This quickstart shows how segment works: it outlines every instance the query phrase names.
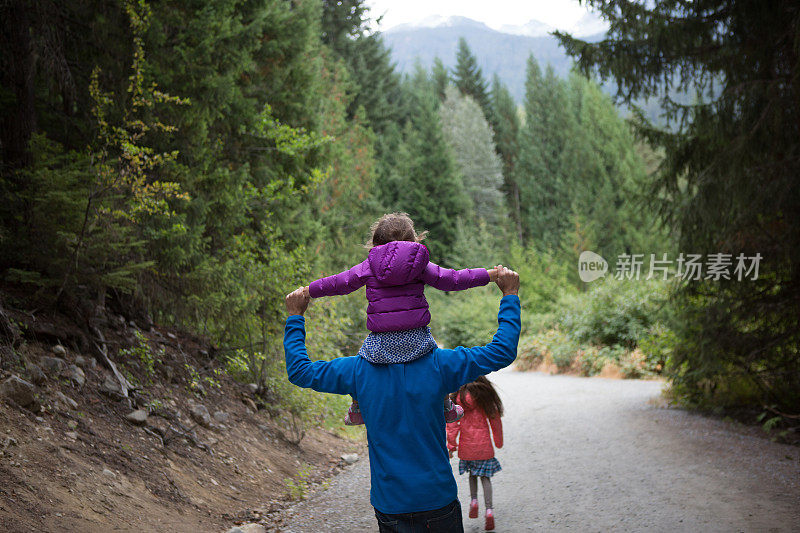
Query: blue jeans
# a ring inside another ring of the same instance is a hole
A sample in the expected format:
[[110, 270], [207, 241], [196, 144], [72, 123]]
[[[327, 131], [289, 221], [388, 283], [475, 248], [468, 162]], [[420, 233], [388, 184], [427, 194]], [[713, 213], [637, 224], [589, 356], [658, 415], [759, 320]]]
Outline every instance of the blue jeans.
[[375, 514], [378, 521], [380, 533], [464, 533], [461, 509], [458, 499], [442, 508], [428, 511], [397, 514], [385, 514], [375, 509]]

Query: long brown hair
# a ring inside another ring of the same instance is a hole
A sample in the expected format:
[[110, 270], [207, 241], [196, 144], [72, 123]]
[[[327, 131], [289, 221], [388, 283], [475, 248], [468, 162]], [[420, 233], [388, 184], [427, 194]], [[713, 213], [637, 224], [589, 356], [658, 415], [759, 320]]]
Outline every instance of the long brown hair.
[[382, 245], [394, 241], [403, 241], [420, 242], [425, 238], [427, 231], [417, 234], [414, 228], [414, 223], [407, 213], [394, 212], [396, 213], [386, 214], [373, 223], [370, 229], [370, 239], [367, 243], [367, 248]]
[[469, 393], [474, 402], [485, 414], [489, 418], [501, 417], [503, 414], [503, 404], [492, 383], [484, 376], [480, 376], [474, 381], [463, 385], [453, 396], [458, 403], [463, 405], [463, 400], [465, 393]]

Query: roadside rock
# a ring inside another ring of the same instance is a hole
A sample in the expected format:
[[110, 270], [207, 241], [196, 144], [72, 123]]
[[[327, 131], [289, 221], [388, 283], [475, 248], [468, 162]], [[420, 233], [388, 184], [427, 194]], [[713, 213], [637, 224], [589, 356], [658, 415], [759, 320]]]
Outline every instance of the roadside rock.
[[208, 410], [204, 405], [200, 404], [195, 404], [190, 407], [190, 415], [193, 420], [202, 426], [207, 428], [211, 428], [212, 424], [211, 417]]
[[85, 374], [81, 368], [75, 365], [70, 365], [67, 371], [67, 374], [70, 380], [74, 382], [79, 388], [84, 386], [86, 379]]
[[59, 357], [54, 357], [44, 356], [40, 358], [39, 364], [41, 368], [46, 374], [51, 376], [60, 374], [66, 367], [66, 361]]
[[143, 425], [147, 422], [148, 416], [147, 411], [139, 409], [132, 412], [126, 415], [126, 419], [130, 422], [135, 425]]
[[66, 355], [66, 351], [65, 347], [59, 344], [52, 346], [52, 352], [55, 354], [60, 357], [64, 357]]
[[95, 359], [92, 357], [85, 357], [78, 355], [75, 360], [75, 364], [85, 370], [94, 370], [97, 364]]
[[107, 375], [101, 386], [101, 391], [106, 393], [117, 394], [121, 394], [121, 389], [119, 384], [111, 375]]
[[35, 389], [34, 385], [14, 375], [12, 375], [0, 385], [0, 396], [11, 400], [18, 405], [23, 407], [27, 407], [37, 403], [34, 395]]
[[214, 412], [213, 416], [216, 421], [220, 423], [227, 423], [229, 420], [230, 416], [227, 412], [220, 410], [218, 410]]
[[342, 454], [341, 458], [345, 463], [349, 464], [353, 464], [358, 461], [359, 457], [357, 453], [352, 453], [350, 454]]
[[59, 391], [55, 396], [56, 400], [61, 404], [73, 410], [78, 408], [78, 405], [76, 401]]
[[26, 365], [27, 372], [30, 379], [34, 384], [40, 385], [46, 381], [46, 375], [38, 365], [31, 363]]
[[266, 533], [266, 529], [263, 525], [255, 523], [251, 523], [247, 524], [244, 524], [240, 526], [236, 526], [227, 531], [227, 533]]
[[70, 439], [75, 440], [79, 439], [78, 438], [78, 433], [73, 431], [68, 431], [70, 432], [65, 432], [65, 436]]

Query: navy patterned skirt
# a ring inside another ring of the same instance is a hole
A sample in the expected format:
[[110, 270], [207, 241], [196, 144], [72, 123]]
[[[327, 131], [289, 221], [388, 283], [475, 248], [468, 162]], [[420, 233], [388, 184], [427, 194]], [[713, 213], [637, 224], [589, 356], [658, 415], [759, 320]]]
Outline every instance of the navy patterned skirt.
[[498, 460], [494, 457], [487, 460], [459, 460], [459, 474], [463, 474], [468, 471], [474, 476], [491, 477], [502, 469]]

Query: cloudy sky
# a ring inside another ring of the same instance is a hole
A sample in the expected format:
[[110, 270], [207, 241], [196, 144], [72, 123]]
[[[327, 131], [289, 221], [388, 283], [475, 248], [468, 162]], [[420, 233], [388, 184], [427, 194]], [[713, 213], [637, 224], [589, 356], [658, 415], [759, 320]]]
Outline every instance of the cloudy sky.
[[373, 17], [384, 15], [382, 23], [378, 29], [384, 30], [403, 23], [416, 22], [432, 16], [462, 16], [483, 22], [496, 29], [504, 25], [522, 25], [533, 19], [546, 23], [558, 29], [571, 30], [583, 19], [581, 26], [589, 22], [584, 18], [589, 12], [575, 0], [398, 0], [366, 0], [366, 4], [370, 6]]

